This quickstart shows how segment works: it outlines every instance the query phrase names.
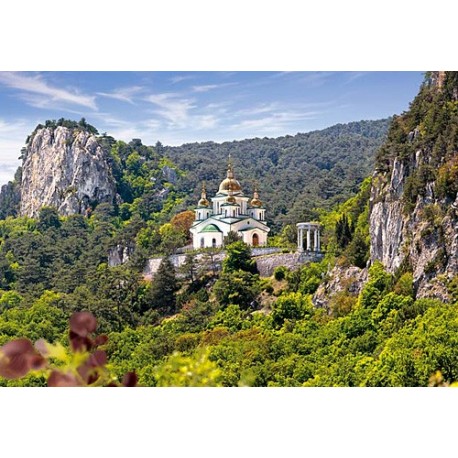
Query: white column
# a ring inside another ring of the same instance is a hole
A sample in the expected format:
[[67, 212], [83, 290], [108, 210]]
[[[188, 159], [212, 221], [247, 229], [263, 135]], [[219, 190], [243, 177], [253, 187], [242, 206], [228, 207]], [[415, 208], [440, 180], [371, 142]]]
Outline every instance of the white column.
[[300, 227], [298, 229], [298, 251], [301, 252], [303, 251], [303, 229], [304, 228]]
[[311, 249], [311, 233], [310, 226], [308, 226], [307, 231], [307, 251], [310, 251]]
[[319, 252], [321, 251], [320, 242], [320, 232], [318, 227], [317, 232], [317, 243], [318, 241], [317, 245], [318, 247], [317, 251]]
[[314, 229], [314, 251], [317, 251], [317, 230], [315, 226]]

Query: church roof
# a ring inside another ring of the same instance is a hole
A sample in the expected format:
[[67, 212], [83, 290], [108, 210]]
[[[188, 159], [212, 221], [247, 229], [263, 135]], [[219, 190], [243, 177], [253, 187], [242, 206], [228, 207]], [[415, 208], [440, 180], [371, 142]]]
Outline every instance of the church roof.
[[223, 232], [214, 224], [209, 224], [206, 226], [200, 231], [201, 233], [206, 232]]
[[220, 184], [219, 188], [218, 193], [236, 192], [240, 192], [242, 189], [240, 183], [235, 179], [232, 164], [230, 160], [229, 161], [227, 173], [227, 176]]

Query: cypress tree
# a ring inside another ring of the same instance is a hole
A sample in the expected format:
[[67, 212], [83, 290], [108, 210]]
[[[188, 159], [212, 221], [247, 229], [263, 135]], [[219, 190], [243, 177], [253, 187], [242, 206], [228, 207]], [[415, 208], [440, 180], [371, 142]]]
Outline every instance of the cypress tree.
[[151, 308], [158, 309], [164, 313], [174, 313], [176, 309], [176, 293], [179, 287], [175, 274], [174, 266], [168, 257], [164, 257], [154, 278], [151, 288]]

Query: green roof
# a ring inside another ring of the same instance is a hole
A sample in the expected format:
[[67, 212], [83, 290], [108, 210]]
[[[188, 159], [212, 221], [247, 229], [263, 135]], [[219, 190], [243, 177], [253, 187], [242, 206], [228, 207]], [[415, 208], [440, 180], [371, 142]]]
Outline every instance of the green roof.
[[204, 229], [200, 231], [201, 233], [206, 232], [222, 232], [216, 225], [212, 224], [208, 224]]

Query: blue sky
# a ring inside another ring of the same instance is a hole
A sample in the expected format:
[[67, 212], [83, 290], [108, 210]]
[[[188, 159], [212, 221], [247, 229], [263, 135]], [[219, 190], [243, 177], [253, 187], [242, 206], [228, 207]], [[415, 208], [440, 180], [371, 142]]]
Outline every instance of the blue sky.
[[106, 132], [116, 138], [127, 141], [140, 137], [148, 146], [159, 141], [167, 145], [178, 145], [189, 142], [210, 140], [218, 142], [255, 137], [273, 137], [324, 128], [334, 124], [367, 119], [377, 119], [400, 113], [408, 108], [410, 102], [416, 94], [423, 78], [422, 72], [351, 72], [0, 72], [0, 185], [12, 178], [14, 171], [19, 164], [17, 158], [27, 136], [37, 124], [49, 119], [65, 118], [78, 120], [83, 116], [101, 132]]

